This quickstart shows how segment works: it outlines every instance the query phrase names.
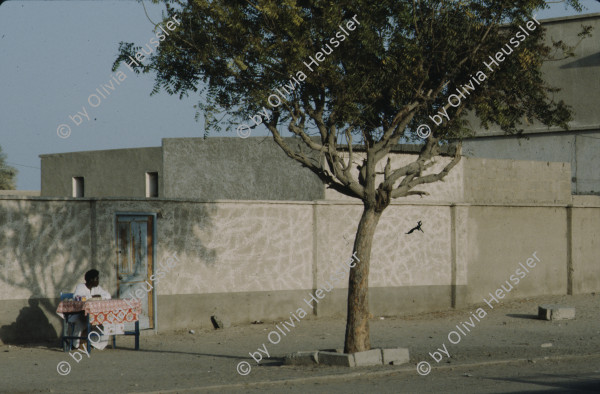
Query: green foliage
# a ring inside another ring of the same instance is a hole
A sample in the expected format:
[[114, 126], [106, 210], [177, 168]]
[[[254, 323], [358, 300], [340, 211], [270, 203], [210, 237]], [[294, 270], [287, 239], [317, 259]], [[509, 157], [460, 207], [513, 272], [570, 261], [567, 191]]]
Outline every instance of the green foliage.
[[15, 185], [16, 179], [17, 171], [14, 167], [9, 166], [5, 163], [6, 155], [2, 152], [2, 148], [0, 146], [0, 190], [16, 190], [16, 183]]
[[[313, 171], [331, 187], [344, 194], [377, 203], [383, 209], [392, 198], [408, 195], [414, 186], [439, 180], [455, 165], [455, 161], [436, 176], [421, 176], [443, 143], [470, 135], [476, 125], [467, 123], [467, 114], [476, 113], [485, 128], [495, 123], [508, 133], [520, 133], [524, 122], [536, 120], [548, 126], [558, 125], [566, 129], [572, 111], [566, 103], [554, 100], [555, 89], [542, 80], [541, 66], [554, 49], [544, 43], [544, 33], [541, 27], [531, 32], [494, 72], [487, 71], [484, 65], [541, 9], [548, 7], [543, 0], [498, 1], [494, 0], [460, 1], [438, 0], [421, 1], [311, 0], [152, 0], [166, 5], [165, 21], [175, 15], [183, 22], [136, 71], [156, 74], [153, 93], [163, 90], [182, 97], [194, 92], [200, 96], [198, 107], [206, 123], [206, 130], [221, 130], [221, 125], [236, 127], [265, 108], [270, 114], [261, 119], [285, 153]], [[415, 163], [396, 170], [386, 169], [385, 180], [375, 192], [375, 165], [386, 157], [392, 147], [402, 140], [417, 140], [414, 130], [443, 108], [447, 110], [450, 120], [436, 126]], [[304, 63], [324, 48], [353, 17], [361, 24], [311, 72]], [[293, 151], [282, 139], [283, 127], [304, 141], [305, 145], [324, 154], [327, 169], [310, 160], [301, 151]], [[457, 108], [449, 107], [448, 97], [479, 72], [486, 71], [487, 77]], [[339, 152], [338, 147], [342, 142], [348, 145], [359, 143], [367, 148], [366, 156], [357, 167], [360, 175], [355, 178], [349, 171], [356, 163]], [[291, 80], [294, 87], [281, 106], [269, 105], [268, 97]], [[137, 51], [133, 43], [121, 43], [120, 53], [113, 66], [113, 71]], [[568, 56], [569, 46], [557, 41], [553, 46]], [[293, 81], [301, 70], [307, 78], [299, 83]], [[569, 0], [565, 4], [580, 10], [579, 1]]]
[[[182, 96], [199, 90], [202, 97], [199, 107], [209, 121], [218, 119], [217, 115], [221, 110], [235, 116], [231, 125], [237, 125], [258, 112], [263, 106], [270, 109], [266, 98], [302, 70], [308, 77], [289, 99], [289, 105], [278, 112], [280, 124], [288, 121], [295, 104], [305, 109], [323, 101], [326, 124], [342, 127], [352, 124], [359, 139], [365, 131], [368, 139], [377, 140], [406, 104], [419, 100], [419, 107], [407, 128], [414, 128], [447, 102], [446, 90], [439, 87], [448, 81], [448, 87], [458, 86], [483, 67], [482, 61], [499, 50], [524, 22], [531, 19], [536, 10], [547, 6], [542, 0], [506, 2], [502, 1], [343, 1], [299, 0], [217, 1], [198, 0], [194, 1], [166, 1], [167, 19], [176, 13], [180, 14], [184, 24], [162, 44], [158, 53], [140, 71], [156, 73], [155, 93], [161, 89]], [[539, 67], [550, 49], [542, 43], [542, 32], [539, 28], [521, 45], [519, 55], [509, 57], [487, 83], [470, 97], [460, 115], [474, 109], [485, 124], [497, 123], [507, 132], [517, 132], [522, 118], [537, 119], [545, 124], [565, 127], [569, 117], [568, 107], [562, 102], [552, 102], [548, 95], [552, 90], [542, 81]], [[355, 14], [361, 25], [311, 74], [304, 64]], [[439, 137], [459, 137], [467, 131], [460, 126], [459, 117], [452, 116], [452, 121], [436, 132]], [[133, 44], [122, 43], [120, 55], [114, 66], [136, 52]], [[580, 7], [578, 1], [569, 1], [569, 6]], [[439, 93], [434, 97], [426, 97], [429, 91]], [[497, 102], [507, 103], [503, 108]]]
[[[544, 0], [491, 1], [407, 0], [278, 0], [152, 0], [166, 4], [165, 21], [176, 14], [183, 24], [160, 45], [154, 56], [136, 71], [157, 73], [153, 93], [163, 90], [181, 97], [193, 92], [200, 95], [199, 108], [209, 129], [220, 130], [222, 113], [230, 115], [231, 126], [250, 122], [263, 108], [267, 111], [265, 125], [283, 151], [319, 176], [331, 189], [362, 200], [364, 209], [354, 246], [362, 261], [350, 270], [345, 353], [369, 350], [367, 281], [372, 241], [378, 219], [393, 198], [427, 194], [412, 188], [443, 179], [460, 159], [460, 143], [453, 158], [439, 173], [430, 173], [441, 144], [451, 139], [460, 139], [470, 132], [465, 114], [475, 112], [485, 125], [497, 124], [508, 133], [519, 133], [521, 121], [536, 119], [545, 124], [566, 126], [572, 113], [565, 103], [553, 101], [551, 93], [555, 91], [542, 80], [540, 66], [551, 50], [543, 41], [543, 29], [535, 29], [525, 42], [455, 108], [448, 106], [448, 96], [484, 67], [483, 62], [498, 52], [526, 21], [532, 20], [535, 10], [547, 7]], [[390, 151], [400, 140], [414, 138], [412, 131], [442, 108], [449, 109], [450, 120], [434, 128], [414, 162], [395, 169], [391, 168]], [[360, 25], [311, 72], [303, 64], [328, 44], [335, 45], [331, 40], [354, 16]], [[301, 79], [300, 84], [294, 81], [283, 105], [268, 105], [268, 98], [275, 90], [289, 84], [293, 77]], [[131, 43], [121, 43], [120, 53], [113, 66], [113, 71], [137, 51]], [[302, 149], [294, 150], [282, 137], [282, 126], [303, 142]], [[307, 149], [321, 153], [324, 164], [305, 153]], [[356, 142], [364, 144], [364, 152], [354, 152]], [[570, 6], [579, 7], [578, 1], [566, 1]], [[347, 145], [343, 153], [339, 147], [342, 141]]]

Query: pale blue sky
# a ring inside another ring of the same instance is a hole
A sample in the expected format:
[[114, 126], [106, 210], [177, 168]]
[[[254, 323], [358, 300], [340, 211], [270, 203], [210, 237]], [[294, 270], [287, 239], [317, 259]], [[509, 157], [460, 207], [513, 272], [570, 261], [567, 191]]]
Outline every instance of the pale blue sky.
[[[40, 190], [40, 154], [77, 151], [159, 146], [163, 137], [199, 137], [203, 135], [203, 123], [194, 121], [196, 97], [182, 100], [164, 93], [149, 97], [154, 82], [151, 75], [139, 76], [122, 67], [127, 76], [108, 96], [100, 89], [106, 97], [97, 108], [91, 108], [87, 100], [89, 95], [103, 84], [108, 84], [114, 74], [111, 69], [120, 41], [130, 41], [143, 46], [154, 34], [141, 4], [134, 1], [45, 1], [11, 0], [0, 5], [0, 145], [7, 156], [7, 161], [19, 170], [17, 188], [21, 190]], [[538, 19], [577, 14], [572, 10], [565, 11], [564, 5], [554, 4], [551, 10], [538, 13]], [[78, 127], [68, 118], [81, 110], [85, 106], [91, 120], [84, 119]], [[153, 20], [160, 20], [163, 7], [146, 4], [147, 11]], [[600, 12], [600, 3], [594, 0], [584, 0], [585, 13]], [[65, 139], [57, 137], [57, 127], [61, 124], [71, 125], [71, 136]], [[253, 131], [252, 135], [266, 135], [265, 129]], [[222, 135], [236, 136], [234, 132]]]

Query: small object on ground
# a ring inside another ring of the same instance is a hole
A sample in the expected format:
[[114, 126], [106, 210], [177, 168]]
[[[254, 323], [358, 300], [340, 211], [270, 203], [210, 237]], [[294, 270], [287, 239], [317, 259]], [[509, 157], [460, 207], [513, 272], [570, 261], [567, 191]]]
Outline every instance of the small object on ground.
[[256, 320], [251, 323], [252, 324], [263, 324], [263, 322], [259, 320]]
[[551, 344], [553, 343], [544, 343], [540, 345], [542, 346], [540, 347], [545, 348], [554, 346]]
[[538, 318], [544, 320], [567, 320], [575, 318], [575, 308], [556, 305], [540, 305], [538, 308]]
[[193, 330], [189, 330], [190, 335], [191, 334], [195, 334], [195, 331]]
[[227, 319], [214, 315], [212, 316], [211, 317], [211, 322], [212, 322], [215, 329], [219, 329], [228, 328], [232, 325], [230, 323]]

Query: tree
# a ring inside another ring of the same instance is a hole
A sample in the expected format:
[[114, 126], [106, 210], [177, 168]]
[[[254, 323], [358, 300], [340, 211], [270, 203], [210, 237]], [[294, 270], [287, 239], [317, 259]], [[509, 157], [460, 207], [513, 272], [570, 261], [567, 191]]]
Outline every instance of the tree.
[[7, 156], [2, 152], [2, 148], [0, 146], [0, 190], [12, 190], [16, 189], [15, 181], [16, 181], [17, 170], [12, 167], [7, 165], [5, 161]]
[[[156, 73], [153, 93], [163, 90], [182, 97], [195, 92], [201, 96], [198, 108], [205, 118], [207, 130], [221, 131], [221, 124], [238, 129], [264, 124], [283, 151], [319, 176], [327, 186], [345, 195], [362, 200], [364, 207], [354, 242], [354, 249], [360, 262], [350, 270], [345, 352], [370, 350], [368, 296], [368, 280], [372, 240], [380, 217], [393, 198], [428, 194], [414, 188], [443, 179], [460, 160], [460, 140], [473, 132], [465, 118], [470, 113], [476, 114], [485, 128], [494, 123], [508, 133], [519, 133], [522, 122], [537, 121], [547, 125], [566, 126], [572, 113], [566, 103], [553, 101], [551, 94], [556, 91], [543, 81], [540, 66], [553, 49], [543, 44], [543, 33], [538, 24], [515, 46], [509, 42], [534, 15], [535, 10], [548, 6], [542, 0], [498, 1], [425, 1], [229, 0], [167, 0], [165, 21], [176, 14], [182, 22], [143, 64], [133, 65], [135, 72]], [[423, 144], [420, 153], [413, 162], [398, 168], [392, 168], [388, 153], [400, 141], [418, 141]], [[440, 171], [432, 172], [435, 159], [443, 144], [458, 141], [455, 155]], [[122, 41], [113, 71], [124, 61], [130, 64], [139, 47]], [[484, 64], [507, 44], [513, 49], [497, 67], [488, 68]], [[304, 142], [303, 150], [293, 150], [283, 137], [286, 126], [288, 133]], [[416, 130], [422, 131], [433, 122], [438, 124], [424, 141], [414, 134]], [[318, 152], [324, 159], [324, 164], [308, 155], [307, 151]], [[365, 153], [356, 153], [354, 144], [362, 144]], [[222, 114], [230, 114], [228, 121], [216, 120]], [[570, 5], [580, 10], [578, 1], [566, 1]]]

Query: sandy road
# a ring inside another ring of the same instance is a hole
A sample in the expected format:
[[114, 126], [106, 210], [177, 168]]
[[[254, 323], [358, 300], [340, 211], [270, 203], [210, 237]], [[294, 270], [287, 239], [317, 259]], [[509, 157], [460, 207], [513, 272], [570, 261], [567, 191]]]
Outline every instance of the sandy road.
[[[383, 392], [402, 382], [415, 382], [415, 388], [426, 389], [421, 383], [443, 381], [442, 386], [454, 381], [467, 382], [462, 375], [470, 368], [485, 374], [486, 382], [493, 380], [494, 366], [481, 366], [487, 363], [508, 360], [523, 360], [500, 373], [499, 378], [505, 380], [516, 373], [537, 379], [545, 373], [553, 379], [560, 379], [560, 369], [579, 362], [590, 367], [585, 371], [593, 381], [599, 364], [595, 358], [569, 362], [565, 357], [600, 356], [600, 295], [541, 297], [499, 305], [455, 345], [448, 342], [448, 334], [459, 323], [469, 318], [474, 308], [393, 318], [376, 316], [371, 323], [371, 342], [374, 347], [409, 347], [411, 355], [410, 364], [399, 366], [382, 366], [354, 369], [318, 366], [304, 367], [282, 366], [282, 356], [293, 351], [342, 347], [345, 322], [341, 319], [306, 319], [278, 344], [269, 346], [270, 357], [257, 365], [248, 354], [267, 341], [268, 332], [274, 329], [276, 321], [259, 325], [243, 325], [220, 331], [194, 328], [197, 333], [177, 332], [142, 336], [140, 351], [133, 351], [133, 338], [119, 338], [117, 350], [93, 351], [89, 358], [85, 356], [78, 362], [55, 346], [0, 346], [0, 392], [153, 392], [157, 391], [192, 392], [211, 386], [230, 386], [224, 392], [238, 392], [232, 385], [252, 384], [241, 389], [269, 392], [268, 382], [289, 380], [285, 390], [299, 390], [306, 385], [331, 389], [335, 386], [358, 389], [364, 385], [381, 383]], [[577, 307], [576, 320], [550, 322], [534, 319], [538, 304], [557, 303]], [[450, 356], [437, 363], [430, 356], [443, 342]], [[432, 364], [432, 372], [426, 376], [417, 375], [416, 364], [424, 359]], [[242, 361], [250, 362], [252, 369], [248, 376], [239, 376], [235, 366]], [[58, 375], [57, 364], [64, 361], [70, 362], [71, 372], [65, 376]], [[539, 366], [553, 362], [560, 363], [544, 372]], [[566, 374], [565, 381], [583, 379], [574, 374]], [[519, 386], [508, 386], [503, 390], [488, 392], [509, 392]]]

